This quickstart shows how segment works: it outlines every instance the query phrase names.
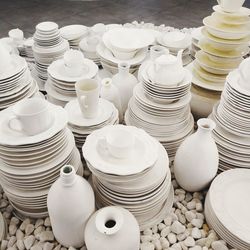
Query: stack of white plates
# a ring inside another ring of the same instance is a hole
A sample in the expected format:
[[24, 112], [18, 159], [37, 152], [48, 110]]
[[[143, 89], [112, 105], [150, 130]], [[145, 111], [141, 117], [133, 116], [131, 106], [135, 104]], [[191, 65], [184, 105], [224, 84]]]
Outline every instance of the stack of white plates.
[[134, 88], [133, 96], [130, 100], [127, 111], [125, 115], [125, 121], [127, 125], [131, 125], [142, 128], [162, 143], [166, 149], [171, 159], [175, 156], [176, 151], [182, 141], [193, 132], [194, 119], [191, 113], [189, 104], [191, 99], [190, 89], [192, 76], [187, 69], [184, 79], [176, 86], [161, 85], [154, 83], [150, 76], [150, 71], [152, 64], [147, 64], [149, 65], [142, 70], [142, 77], [143, 81]]
[[83, 25], [76, 24], [74, 25], [70, 25], [60, 28], [60, 33], [62, 37], [68, 41], [71, 48], [73, 49], [77, 49], [79, 48], [79, 44], [82, 39], [88, 35], [88, 29], [87, 27]]
[[98, 72], [98, 66], [92, 61], [88, 59], [83, 59], [82, 64], [82, 71], [81, 75], [77, 76], [78, 77], [69, 76], [65, 69], [64, 62], [63, 58], [55, 61], [49, 66], [47, 70], [48, 74], [48, 79], [45, 85], [45, 89], [47, 93], [48, 99], [50, 102], [63, 107], [67, 104], [66, 103], [72, 100], [76, 97], [75, 85], [76, 81], [83, 79], [91, 79], [96, 77]]
[[191, 35], [192, 37], [192, 43], [190, 51], [190, 55], [191, 55], [194, 60], [195, 58], [195, 54], [200, 50], [199, 43], [200, 39], [201, 41], [202, 35], [201, 30], [203, 27], [204, 26], [196, 28], [192, 31]]
[[99, 98], [99, 108], [98, 115], [94, 118], [84, 118], [80, 109], [79, 102], [75, 99], [66, 104], [65, 109], [68, 114], [68, 128], [72, 131], [75, 138], [76, 145], [80, 152], [81, 152], [83, 144], [85, 143], [86, 137], [94, 131], [108, 125], [119, 124], [118, 111], [112, 103], [104, 99]]
[[157, 36], [157, 40], [158, 44], [167, 48], [171, 54], [176, 55], [177, 55], [178, 51], [183, 50], [182, 59], [184, 67], [185, 66], [189, 64], [193, 60], [191, 56], [190, 56], [191, 36], [190, 34], [181, 32], [179, 31], [172, 31], [168, 32], [162, 33], [159, 34], [161, 35]]
[[50, 103], [50, 111], [53, 116], [53, 122], [47, 130], [39, 134], [32, 136], [28, 136], [24, 133], [11, 129], [8, 125], [13, 116], [12, 108], [11, 107], [1, 112], [0, 125], [0, 160], [1, 164], [0, 175], [1, 184], [18, 217], [28, 217], [39, 218], [47, 216], [47, 195], [50, 187], [59, 176], [60, 168], [66, 164], [73, 165], [78, 173], [82, 174], [82, 165], [79, 153], [75, 146], [74, 137], [70, 130], [66, 128], [67, 122], [67, 114], [65, 110]]
[[132, 212], [138, 221], [141, 230], [148, 228], [162, 221], [171, 210], [173, 203], [173, 189], [171, 183], [171, 174], [169, 168], [169, 160], [166, 152], [162, 145], [142, 130], [134, 127], [124, 126], [122, 127], [134, 135], [135, 139], [134, 148], [130, 156], [122, 159], [115, 158], [104, 148], [99, 145], [99, 140], [109, 133], [116, 127], [121, 125], [110, 126], [97, 130], [87, 137], [86, 141], [83, 147], [83, 155], [92, 173], [92, 182], [96, 195], [96, 203], [98, 208], [112, 205], [121, 206]]
[[250, 92], [242, 88], [238, 83], [240, 76], [238, 70], [235, 70], [228, 75], [226, 84], [224, 89], [222, 93], [221, 102], [215, 106], [212, 115], [211, 113], [211, 118], [216, 122], [217, 126], [213, 132], [215, 141], [216, 141], [218, 147], [220, 158], [220, 164], [219, 166], [221, 171], [227, 170], [233, 168], [250, 168], [250, 156], [249, 158], [250, 146]]
[[8, 228], [7, 223], [4, 217], [0, 211], [0, 241], [4, 240], [6, 237], [8, 232]]
[[62, 58], [65, 51], [69, 49], [69, 44], [66, 40], [61, 37], [60, 32], [56, 23], [52, 22], [41, 22], [36, 27], [36, 31], [33, 38], [34, 39], [33, 52], [35, 60], [36, 66], [36, 72], [38, 83], [40, 90], [44, 90], [44, 84], [47, 79], [47, 69], [50, 64], [55, 60]]
[[148, 46], [154, 44], [155, 38], [153, 34], [149, 30], [143, 29], [116, 28], [108, 31], [104, 34], [102, 38], [102, 42], [97, 46], [97, 53], [101, 60], [102, 67], [114, 74], [118, 72], [118, 64], [122, 62], [127, 62], [130, 66], [130, 72], [133, 73], [138, 69], [142, 62], [147, 56]]
[[31, 76], [27, 63], [24, 58], [17, 55], [11, 55], [11, 62], [9, 66], [3, 71], [5, 72], [0, 73], [0, 110], [4, 109], [25, 98], [33, 97], [38, 91], [38, 87], [35, 80]]
[[[227, 74], [239, 66], [244, 56], [248, 54], [249, 50], [248, 46], [250, 39], [250, 10], [246, 8], [242, 7], [239, 11], [231, 13], [225, 11], [218, 5], [213, 7], [214, 11], [211, 16], [209, 16], [203, 19], [204, 26], [201, 30], [202, 36], [198, 43], [198, 47], [202, 50], [196, 53], [196, 59], [192, 65], [189, 65], [189, 68], [193, 74], [193, 84], [209, 92], [213, 91], [216, 92], [222, 92], [224, 84], [225, 83]], [[204, 113], [203, 116], [207, 116], [209, 113]], [[212, 107], [210, 107], [210, 113], [212, 112]]]
[[232, 247], [239, 250], [250, 250], [250, 215], [249, 211], [250, 207], [249, 191], [250, 187], [250, 170], [242, 169], [236, 169], [222, 173], [216, 177], [211, 186], [207, 195], [205, 203], [205, 213], [206, 219], [211, 228], [213, 228], [220, 237]]

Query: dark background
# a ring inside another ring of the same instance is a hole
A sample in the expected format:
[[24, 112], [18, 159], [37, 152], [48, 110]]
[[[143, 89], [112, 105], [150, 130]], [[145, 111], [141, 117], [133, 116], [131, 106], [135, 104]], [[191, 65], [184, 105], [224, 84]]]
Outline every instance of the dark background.
[[[216, 0], [111, 0], [88, 1], [76, 0], [0, 0], [0, 37], [7, 36], [8, 31], [13, 28], [19, 28], [23, 30], [26, 36], [30, 36], [34, 33], [36, 24], [43, 21], [55, 21], [60, 27], [69, 24], [81, 24], [89, 26], [99, 22], [107, 23], [122, 23], [131, 22], [135, 20], [147, 22], [151, 22], [158, 25], [163, 24], [177, 28], [192, 27], [197, 27], [202, 25], [202, 19], [206, 16], [210, 15], [212, 11], [212, 6], [216, 4]], [[246, 0], [245, 6], [250, 7], [250, 0]]]

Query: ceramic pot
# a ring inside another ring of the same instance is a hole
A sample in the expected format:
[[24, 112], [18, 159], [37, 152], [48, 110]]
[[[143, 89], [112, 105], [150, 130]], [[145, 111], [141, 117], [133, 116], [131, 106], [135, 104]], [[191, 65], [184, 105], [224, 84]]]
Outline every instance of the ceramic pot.
[[139, 226], [135, 218], [129, 211], [125, 209], [120, 207], [111, 206], [103, 208], [95, 213], [90, 219], [87, 224], [85, 232], [85, 240], [86, 246], [88, 250], [95, 250], [99, 249], [104, 250], [139, 250], [140, 244], [140, 233]]
[[129, 73], [130, 64], [124, 62], [118, 64], [118, 68], [119, 72], [115, 75], [113, 76], [112, 80], [113, 84], [117, 87], [121, 97], [121, 103], [123, 115], [124, 115], [128, 105], [128, 103], [133, 94], [133, 89], [138, 82], [136, 77], [133, 75]]
[[212, 137], [211, 132], [215, 127], [215, 123], [211, 120], [206, 118], [198, 120], [198, 128], [197, 132], [186, 138], [180, 146], [177, 151], [174, 162], [174, 171], [175, 177], [180, 186], [186, 190], [192, 192], [199, 191], [207, 187], [216, 175], [218, 169], [219, 159], [218, 150], [214, 140]]
[[72, 246], [76, 248], [80, 248], [84, 243], [84, 232], [87, 221], [92, 214], [95, 210], [95, 202], [94, 193], [89, 183], [84, 179], [76, 174], [74, 169], [71, 165], [67, 165], [62, 168], [60, 174], [60, 178], [52, 185], [49, 191], [47, 201], [48, 210], [51, 222], [53, 232], [55, 237], [58, 242], [66, 247]]
[[102, 98], [112, 102], [119, 112], [119, 120], [122, 121], [123, 117], [123, 113], [121, 103], [121, 99], [120, 94], [117, 87], [113, 84], [112, 83], [112, 79], [110, 78], [104, 78], [101, 82], [101, 86], [100, 95]]

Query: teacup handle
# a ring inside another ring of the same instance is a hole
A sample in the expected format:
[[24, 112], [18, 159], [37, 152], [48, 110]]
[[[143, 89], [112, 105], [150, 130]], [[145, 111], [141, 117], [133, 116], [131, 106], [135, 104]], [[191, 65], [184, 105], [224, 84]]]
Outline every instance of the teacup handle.
[[[22, 132], [23, 130], [23, 129], [22, 125], [20, 121], [16, 116], [13, 116], [9, 119], [8, 124], [9, 128], [13, 130], [18, 132]], [[20, 129], [16, 128], [13, 123], [14, 121], [18, 122], [19, 126], [20, 124]]]
[[81, 100], [82, 105], [86, 108], [88, 108], [88, 104], [87, 106], [86, 101], [87, 97], [85, 96], [81, 96], [80, 100]]

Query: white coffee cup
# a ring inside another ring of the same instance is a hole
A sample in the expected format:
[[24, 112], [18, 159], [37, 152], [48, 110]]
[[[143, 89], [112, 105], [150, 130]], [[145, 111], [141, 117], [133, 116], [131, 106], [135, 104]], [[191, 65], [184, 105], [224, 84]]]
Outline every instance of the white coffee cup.
[[83, 72], [84, 67], [83, 62], [84, 56], [82, 53], [82, 52], [75, 50], [71, 49], [67, 51], [64, 54], [63, 61], [64, 59], [64, 67], [67, 75], [71, 77], [75, 77], [80, 76]]
[[10, 38], [12, 38], [14, 43], [17, 45], [22, 45], [24, 40], [24, 35], [23, 31], [17, 28], [18, 29], [14, 29], [10, 30], [8, 34]]
[[222, 9], [226, 12], [230, 12], [231, 13], [239, 11], [239, 10], [243, 5], [245, 1], [246, 0], [217, 0], [217, 1]]
[[135, 139], [134, 135], [129, 131], [128, 130], [123, 128], [118, 125], [119, 126], [113, 126], [106, 136], [102, 138], [99, 139], [99, 143], [101, 147], [106, 148], [111, 155], [116, 158], [128, 158], [133, 150], [134, 149]]
[[13, 110], [14, 115], [10, 119], [8, 124], [11, 129], [17, 131], [22, 132], [28, 135], [32, 136], [41, 133], [45, 131], [51, 126], [52, 120], [52, 116], [49, 110], [49, 103], [45, 100], [38, 98], [29, 98], [31, 99], [26, 99], [19, 102], [14, 105], [12, 110]]
[[80, 108], [84, 117], [87, 118], [92, 118], [96, 117], [98, 113], [99, 97], [99, 85], [97, 81], [93, 79], [83, 79], [81, 80], [76, 82], [75, 87]]

